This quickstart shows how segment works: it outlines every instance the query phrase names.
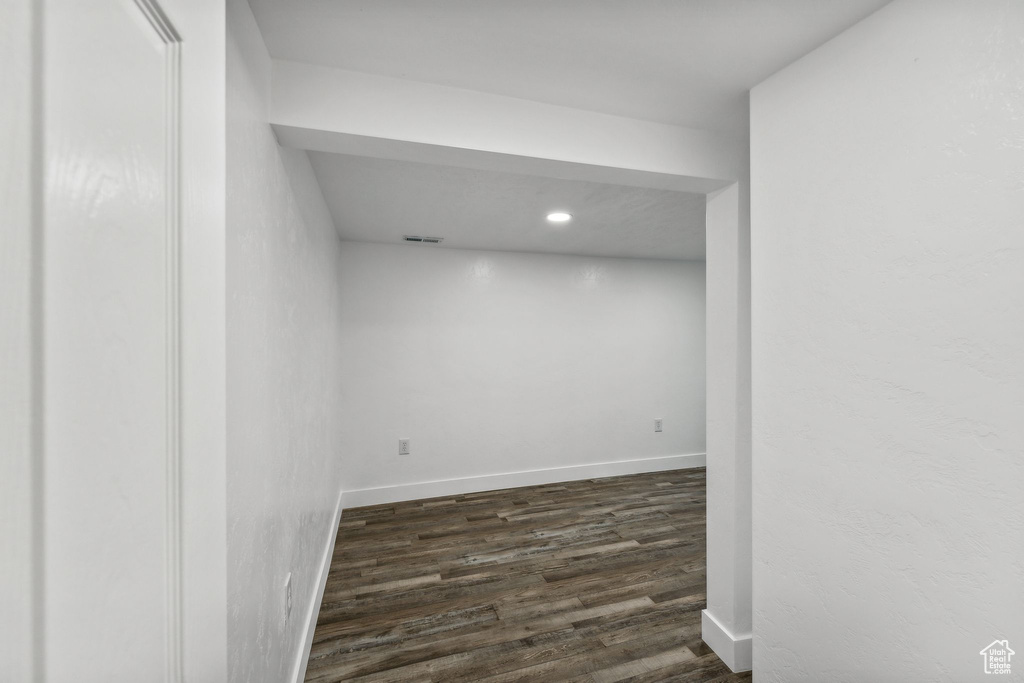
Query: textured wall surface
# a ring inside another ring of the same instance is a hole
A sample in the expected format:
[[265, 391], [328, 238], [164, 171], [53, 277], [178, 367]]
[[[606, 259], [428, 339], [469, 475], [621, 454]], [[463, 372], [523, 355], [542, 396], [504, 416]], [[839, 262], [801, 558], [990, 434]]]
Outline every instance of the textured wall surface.
[[[229, 679], [235, 681], [278, 683], [288, 679], [298, 653], [341, 483], [339, 410], [341, 397], [339, 288], [341, 246], [304, 152], [279, 148], [266, 120], [270, 62], [246, 1], [228, 2], [227, 212], [228, 492]], [[284, 581], [293, 572], [293, 604], [290, 618], [285, 618]]]
[[[340, 417], [345, 429], [346, 490], [668, 455], [704, 452], [705, 301], [703, 263], [440, 249], [422, 246], [345, 243], [341, 284], [344, 326], [344, 405]], [[412, 455], [398, 456], [397, 439], [411, 438]], [[653, 419], [664, 418], [664, 433], [653, 432]]]
[[1024, 4], [1016, 0], [918, 2], [897, 1], [757, 87], [752, 93], [754, 453], [754, 669], [760, 681], [985, 681], [979, 651], [998, 637], [1024, 653], [1024, 223]]

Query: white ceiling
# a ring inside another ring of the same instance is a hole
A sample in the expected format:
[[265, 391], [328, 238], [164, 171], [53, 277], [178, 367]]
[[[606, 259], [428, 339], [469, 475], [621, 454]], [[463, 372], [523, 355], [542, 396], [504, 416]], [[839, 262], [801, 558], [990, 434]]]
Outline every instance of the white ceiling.
[[[508, 173], [310, 151], [309, 156], [340, 236], [347, 240], [403, 244], [402, 235], [443, 236], [443, 247], [467, 248], [609, 256], [701, 260], [705, 258], [705, 195], [581, 181], [563, 180]], [[574, 220], [559, 227], [546, 221], [547, 213], [559, 210], [571, 213]], [[424, 245], [408, 245], [408, 248], [436, 248]]]
[[751, 87], [884, 5], [886, 0], [505, 0], [249, 0], [272, 57], [457, 87], [676, 125], [719, 130], [740, 130], [746, 125], [745, 94]]

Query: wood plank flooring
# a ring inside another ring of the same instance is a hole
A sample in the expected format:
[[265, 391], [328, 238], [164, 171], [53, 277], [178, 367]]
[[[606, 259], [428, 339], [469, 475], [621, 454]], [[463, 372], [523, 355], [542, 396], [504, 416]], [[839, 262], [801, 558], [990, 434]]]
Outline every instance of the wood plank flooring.
[[705, 470], [696, 469], [604, 478], [349, 509], [344, 511], [305, 679], [310, 682], [357, 681], [377, 682], [534, 681], [589, 683], [676, 681], [750, 681], [750, 673], [734, 675], [700, 639], [700, 611], [705, 605]]

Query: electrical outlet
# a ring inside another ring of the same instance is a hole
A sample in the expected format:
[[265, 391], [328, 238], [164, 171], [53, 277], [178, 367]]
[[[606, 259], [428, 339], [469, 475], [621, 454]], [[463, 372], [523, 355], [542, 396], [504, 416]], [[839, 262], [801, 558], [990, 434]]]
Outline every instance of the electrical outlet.
[[659, 418], [654, 420], [654, 432], [663, 432], [663, 419]]
[[289, 624], [292, 607], [292, 574], [290, 571], [286, 577], [284, 584], [285, 600], [285, 624]]
[[399, 439], [399, 455], [410, 455], [410, 439]]

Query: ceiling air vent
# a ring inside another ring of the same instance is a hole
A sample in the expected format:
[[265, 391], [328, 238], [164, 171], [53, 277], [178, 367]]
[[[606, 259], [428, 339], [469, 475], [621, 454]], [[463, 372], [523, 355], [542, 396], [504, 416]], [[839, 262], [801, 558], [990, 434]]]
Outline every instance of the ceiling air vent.
[[409, 235], [403, 236], [403, 240], [407, 242], [434, 244], [438, 244], [442, 242], [444, 238], [438, 237], [433, 237]]

